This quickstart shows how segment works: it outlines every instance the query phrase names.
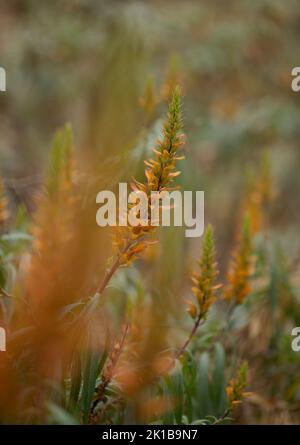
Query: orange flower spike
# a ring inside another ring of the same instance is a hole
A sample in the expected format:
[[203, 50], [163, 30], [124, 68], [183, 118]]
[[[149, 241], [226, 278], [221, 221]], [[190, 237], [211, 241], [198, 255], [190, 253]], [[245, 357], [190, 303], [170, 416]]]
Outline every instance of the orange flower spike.
[[240, 242], [236, 252], [233, 258], [231, 269], [228, 274], [229, 285], [225, 293], [225, 298], [229, 301], [233, 301], [237, 304], [242, 304], [251, 291], [251, 286], [250, 281], [252, 270], [252, 236], [250, 219], [246, 216], [244, 223]]
[[[146, 167], [145, 173], [146, 179], [145, 184], [138, 181], [133, 178], [131, 186], [132, 190], [137, 191], [142, 191], [147, 194], [149, 202], [149, 209], [151, 212], [151, 192], [158, 192], [170, 190], [170, 185], [181, 172], [174, 172], [177, 161], [184, 157], [178, 156], [178, 152], [182, 147], [184, 143], [184, 138], [181, 132], [182, 128], [181, 99], [181, 91], [179, 87], [175, 87], [169, 107], [167, 119], [164, 125], [162, 138], [158, 140], [157, 145], [153, 150], [155, 158], [145, 161]], [[120, 248], [119, 265], [129, 265], [144, 248], [139, 250], [138, 246], [143, 240], [145, 236], [150, 234], [155, 230], [156, 226], [151, 226], [150, 215], [149, 216], [149, 222], [146, 226], [140, 227], [130, 227], [127, 233], [126, 241], [125, 254], [121, 254], [122, 250]], [[117, 241], [116, 245], [120, 244]]]
[[251, 180], [244, 204], [245, 210], [249, 215], [251, 219], [251, 229], [254, 235], [268, 226], [268, 207], [276, 195], [275, 186], [272, 175], [269, 153], [265, 152], [263, 157], [262, 164], [259, 172], [253, 172]]
[[215, 284], [215, 280], [218, 274], [215, 251], [213, 233], [213, 228], [209, 225], [204, 235], [202, 254], [200, 261], [198, 263], [200, 268], [200, 272], [192, 274], [192, 281], [194, 285], [192, 288], [196, 302], [188, 302], [188, 306], [187, 311], [193, 320], [194, 324], [189, 336], [183, 345], [176, 354], [176, 359], [179, 359], [183, 355], [196, 333], [202, 321], [204, 321], [209, 310], [216, 300], [216, 290], [222, 286]]
[[229, 409], [232, 410], [235, 405], [242, 403], [243, 399], [251, 394], [251, 393], [244, 391], [248, 383], [248, 366], [247, 362], [244, 362], [238, 371], [236, 378], [231, 379], [226, 389], [229, 405]]
[[202, 318], [207, 312], [216, 299], [215, 291], [221, 286], [219, 285], [215, 285], [215, 280], [218, 275], [217, 266], [215, 257], [216, 255], [215, 251], [212, 227], [209, 225], [205, 233], [203, 243], [203, 250], [201, 259], [198, 263], [200, 267], [200, 273], [193, 273], [192, 280], [194, 284], [192, 289], [197, 301], [199, 313], [200, 313]]
[[181, 92], [180, 88], [176, 86], [169, 107], [168, 116], [163, 129], [163, 135], [162, 139], [158, 140], [157, 147], [153, 150], [156, 156], [156, 159], [147, 161], [146, 164], [148, 167], [146, 170], [146, 176], [148, 180], [148, 192], [155, 191], [160, 191], [163, 187], [167, 187], [172, 180], [172, 179], [169, 175], [171, 170], [175, 168], [178, 152], [182, 147], [184, 143], [184, 137], [182, 133]]
[[7, 220], [9, 215], [8, 208], [8, 201], [6, 197], [4, 187], [3, 182], [0, 178], [0, 226], [2, 226]]

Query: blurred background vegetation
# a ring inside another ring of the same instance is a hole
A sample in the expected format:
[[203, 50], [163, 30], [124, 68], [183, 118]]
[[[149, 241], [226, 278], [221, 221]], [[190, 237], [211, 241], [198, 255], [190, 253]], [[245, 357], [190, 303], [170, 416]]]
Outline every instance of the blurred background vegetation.
[[[79, 159], [92, 159], [101, 172], [108, 164], [115, 166], [113, 184], [124, 178], [143, 177], [143, 163], [160, 132], [170, 90], [179, 82], [184, 90], [184, 129], [187, 136], [186, 159], [181, 166], [183, 173], [179, 180], [184, 190], [205, 190], [205, 220], [214, 226], [221, 280], [225, 279], [229, 257], [235, 242], [244, 196], [257, 180], [264, 157], [269, 159], [273, 200], [267, 209], [268, 230], [256, 236], [256, 252], [258, 260], [257, 283], [244, 308], [238, 308], [233, 317], [232, 337], [224, 347], [229, 352], [238, 347], [238, 354], [249, 362], [251, 396], [243, 405], [237, 418], [239, 423], [299, 423], [300, 396], [299, 355], [291, 350], [291, 328], [300, 324], [299, 268], [300, 168], [299, 146], [300, 126], [299, 96], [291, 90], [291, 69], [299, 64], [300, 13], [298, 0], [230, 0], [226, 2], [190, 0], [109, 1], [93, 0], [55, 0], [48, 2], [33, 0], [8, 0], [0, 3], [0, 63], [7, 71], [7, 93], [0, 96], [0, 158], [1, 174], [10, 198], [12, 212], [22, 203], [29, 214], [35, 210], [35, 194], [39, 191], [49, 157], [53, 134], [67, 122], [72, 124]], [[178, 301], [183, 301], [189, 291], [189, 277], [195, 259], [200, 255], [201, 240], [187, 240], [181, 229], [162, 229], [160, 244], [147, 253], [139, 264], [118, 273], [109, 294], [121, 315], [124, 301], [135, 301], [150, 294], [162, 312], [167, 308], [171, 315], [167, 319], [177, 343], [182, 339], [186, 324], [185, 316], [178, 314]], [[219, 346], [210, 351], [218, 328], [218, 317], [213, 313], [194, 346], [200, 355], [203, 394], [209, 365], [207, 353], [220, 361], [225, 360]], [[196, 418], [206, 417], [209, 410], [200, 393]], [[210, 414], [223, 415], [219, 407]]]

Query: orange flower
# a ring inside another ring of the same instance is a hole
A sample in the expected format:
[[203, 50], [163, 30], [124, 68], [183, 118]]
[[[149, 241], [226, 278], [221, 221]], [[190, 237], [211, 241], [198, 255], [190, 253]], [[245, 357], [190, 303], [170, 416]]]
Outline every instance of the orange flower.
[[1, 179], [0, 180], [0, 226], [4, 226], [3, 225], [7, 220], [9, 215], [8, 208], [8, 202], [6, 197], [3, 183]]
[[180, 175], [180, 171], [176, 171], [176, 165], [178, 160], [184, 159], [184, 157], [179, 155], [184, 143], [184, 137], [181, 132], [182, 128], [181, 101], [181, 91], [179, 87], [175, 87], [169, 107], [168, 116], [163, 128], [163, 137], [157, 141], [157, 145], [153, 150], [155, 155], [153, 159], [145, 160], [146, 168], [145, 172], [146, 180], [145, 184], [134, 179], [131, 185], [132, 191], [141, 191], [147, 194], [149, 211], [148, 223], [146, 226], [130, 227], [125, 229], [121, 227], [116, 230], [116, 236], [114, 244], [117, 248], [117, 254], [119, 258], [119, 265], [127, 265], [135, 259], [137, 255], [143, 251], [150, 242], [144, 240], [156, 227], [151, 225], [151, 192], [159, 192], [171, 190], [170, 187], [176, 177]]
[[[203, 245], [203, 251], [201, 259], [198, 263], [200, 267], [200, 273], [193, 273], [192, 280], [194, 284], [192, 290], [196, 298], [198, 310], [202, 317], [206, 315], [210, 307], [216, 301], [215, 291], [221, 286], [213, 284], [218, 274], [216, 261], [215, 258], [215, 251], [212, 227], [209, 225], [204, 236]], [[195, 308], [190, 306], [190, 310], [189, 311], [192, 317], [195, 318]]]
[[244, 211], [249, 214], [251, 222], [251, 230], [253, 235], [265, 228], [267, 224], [267, 220], [266, 218], [268, 205], [273, 199], [275, 195], [273, 180], [271, 173], [269, 154], [265, 153], [263, 158], [262, 165], [258, 174], [253, 172], [253, 177], [249, 184], [244, 205]]
[[251, 292], [251, 286], [250, 281], [252, 270], [252, 236], [250, 226], [250, 219], [246, 216], [244, 223], [240, 242], [233, 257], [231, 269], [228, 274], [229, 285], [225, 292], [225, 298], [229, 301], [233, 301], [237, 304], [243, 303], [248, 294]]
[[248, 379], [248, 366], [247, 362], [244, 362], [238, 371], [236, 378], [231, 379], [228, 386], [227, 385], [226, 391], [229, 403], [229, 409], [232, 409], [236, 405], [240, 404], [244, 398], [250, 395], [250, 393], [244, 391], [247, 385]]

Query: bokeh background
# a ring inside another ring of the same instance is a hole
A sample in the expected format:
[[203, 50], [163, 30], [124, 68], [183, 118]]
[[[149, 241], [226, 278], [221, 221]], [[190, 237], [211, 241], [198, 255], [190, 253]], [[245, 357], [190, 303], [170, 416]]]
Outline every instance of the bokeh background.
[[[112, 184], [126, 178], [143, 176], [143, 159], [148, 156], [160, 132], [170, 89], [177, 84], [182, 85], [184, 96], [184, 130], [187, 136], [186, 159], [181, 165], [183, 173], [179, 180], [184, 190], [205, 190], [205, 220], [214, 226], [221, 279], [225, 277], [240, 218], [241, 202], [249, 184], [255, 183], [264, 156], [268, 156], [272, 180], [273, 199], [268, 209], [269, 226], [267, 235], [257, 241], [262, 264], [268, 263], [260, 279], [258, 291], [251, 296], [249, 306], [237, 314], [240, 350], [252, 370], [250, 387], [254, 394], [241, 408], [238, 421], [242, 423], [298, 423], [300, 404], [299, 354], [291, 350], [291, 328], [300, 325], [299, 275], [300, 161], [299, 147], [300, 131], [299, 95], [291, 90], [291, 69], [299, 64], [300, 13], [298, 0], [229, 0], [225, 2], [214, 0], [151, 0], [147, 1], [55, 0], [48, 2], [33, 0], [2, 0], [0, 7], [0, 64], [7, 70], [7, 93], [0, 95], [0, 169], [11, 202], [12, 214], [21, 203], [32, 214], [48, 160], [54, 133], [68, 122], [72, 125], [77, 155], [99, 166], [99, 172], [113, 165]], [[136, 300], [141, 292], [152, 294], [162, 312], [167, 308], [177, 316], [168, 320], [176, 336], [181, 338], [177, 324], [185, 326], [186, 320], [178, 314], [178, 299], [190, 289], [187, 278], [200, 251], [201, 240], [187, 240], [179, 229], [162, 230], [160, 245], [150, 250], [141, 263], [118, 274], [111, 296], [121, 312], [123, 297]], [[199, 341], [199, 348], [206, 348], [217, 327], [213, 319]]]

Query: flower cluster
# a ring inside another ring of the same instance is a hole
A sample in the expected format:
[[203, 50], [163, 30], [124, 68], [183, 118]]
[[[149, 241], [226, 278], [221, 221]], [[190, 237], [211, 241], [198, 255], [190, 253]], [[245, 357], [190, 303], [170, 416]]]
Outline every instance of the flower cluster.
[[251, 220], [251, 230], [254, 235], [260, 231], [266, 228], [267, 222], [268, 207], [276, 194], [271, 171], [270, 161], [268, 153], [265, 153], [263, 159], [259, 172], [253, 172], [252, 178], [248, 186], [244, 204], [244, 212], [248, 214]]
[[252, 235], [250, 218], [246, 217], [244, 222], [240, 241], [236, 251], [233, 257], [231, 269], [228, 274], [229, 285], [225, 292], [225, 298], [229, 301], [238, 304], [242, 304], [251, 291], [250, 279], [252, 274], [252, 253], [253, 249], [252, 244]]
[[245, 397], [249, 397], [250, 393], [245, 391], [248, 381], [248, 366], [247, 362], [244, 362], [238, 371], [236, 378], [231, 379], [226, 389], [228, 399], [229, 403], [229, 409], [231, 410], [235, 406], [241, 403]]
[[182, 133], [181, 92], [180, 88], [176, 87], [174, 91], [169, 105], [168, 116], [163, 128], [163, 137], [157, 141], [157, 145], [153, 150], [155, 158], [145, 161], [146, 167], [145, 173], [147, 182], [143, 183], [133, 179], [131, 186], [132, 190], [137, 192], [141, 191], [147, 194], [149, 202], [148, 224], [144, 226], [121, 228], [117, 230], [115, 242], [119, 258], [119, 265], [126, 265], [136, 258], [136, 256], [146, 248], [149, 242], [145, 241], [145, 236], [150, 234], [154, 230], [156, 226], [151, 225], [151, 192], [161, 192], [175, 190], [171, 186], [175, 178], [180, 175], [180, 171], [176, 170], [176, 162], [184, 158], [180, 153], [184, 143], [184, 137]]
[[198, 263], [201, 271], [193, 274], [192, 279], [194, 285], [192, 290], [196, 298], [196, 303], [190, 302], [188, 311], [192, 318], [196, 319], [200, 315], [202, 319], [207, 313], [212, 304], [215, 302], [216, 298], [215, 292], [222, 285], [216, 285], [215, 280], [218, 274], [217, 265], [215, 255], [216, 257], [212, 227], [209, 225], [204, 235], [202, 256]]

